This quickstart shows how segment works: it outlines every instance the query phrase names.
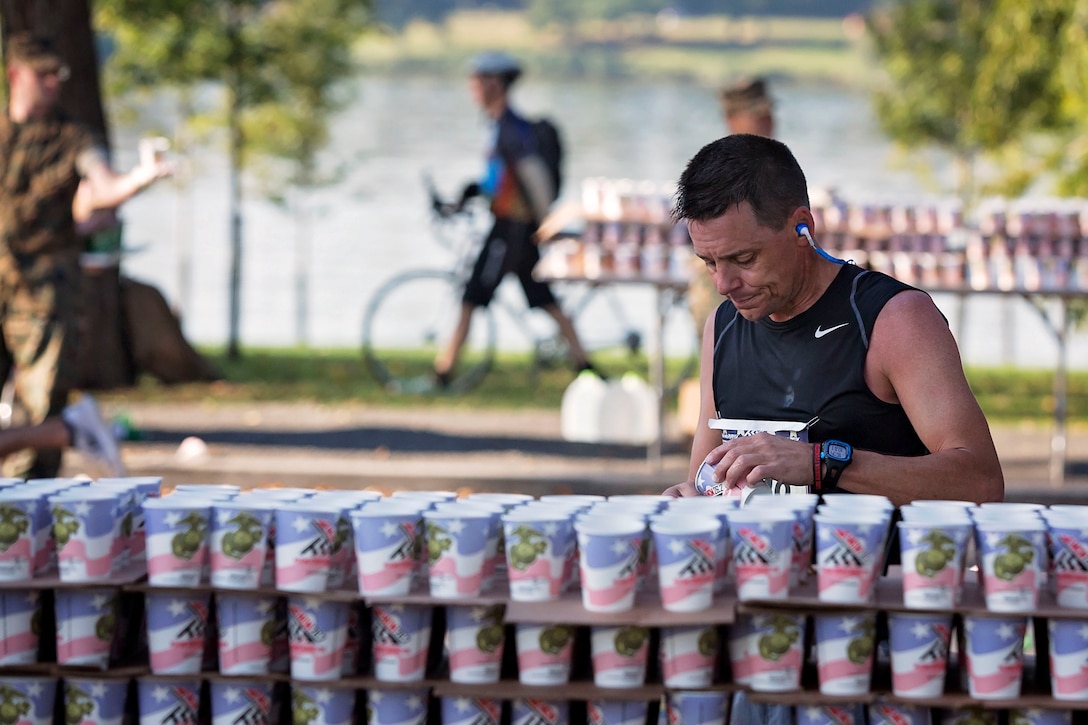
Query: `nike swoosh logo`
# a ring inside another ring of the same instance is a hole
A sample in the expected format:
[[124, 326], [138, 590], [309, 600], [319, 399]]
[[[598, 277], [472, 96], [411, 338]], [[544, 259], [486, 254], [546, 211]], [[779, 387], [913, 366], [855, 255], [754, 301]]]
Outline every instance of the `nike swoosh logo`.
[[828, 334], [843, 327], [849, 326], [849, 323], [843, 323], [826, 329], [822, 329], [819, 325], [814, 334], [815, 338], [819, 339]]

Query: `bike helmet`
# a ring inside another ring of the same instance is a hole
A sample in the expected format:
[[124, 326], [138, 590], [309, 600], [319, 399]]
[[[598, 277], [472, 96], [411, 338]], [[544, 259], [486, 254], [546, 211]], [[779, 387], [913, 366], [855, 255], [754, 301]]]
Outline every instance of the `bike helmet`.
[[521, 66], [517, 59], [507, 53], [500, 51], [488, 51], [476, 55], [470, 63], [471, 74], [477, 75], [496, 76], [502, 78], [508, 86], [519, 78], [522, 72]]

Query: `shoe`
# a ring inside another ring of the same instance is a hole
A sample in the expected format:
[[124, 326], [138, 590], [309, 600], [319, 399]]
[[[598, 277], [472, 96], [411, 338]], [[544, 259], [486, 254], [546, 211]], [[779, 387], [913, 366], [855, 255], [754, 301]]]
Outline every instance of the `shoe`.
[[434, 369], [433, 374], [433, 383], [436, 388], [442, 390], [446, 390], [450, 387], [452, 380], [452, 376], [451, 372], [440, 372]]
[[97, 403], [91, 395], [83, 394], [77, 402], [63, 409], [61, 416], [72, 432], [72, 446], [81, 453], [102, 462], [109, 470], [111, 477], [125, 476], [125, 468], [121, 460], [119, 448], [114, 434], [102, 417]]
[[589, 361], [587, 361], [576, 368], [575, 373], [579, 374], [585, 371], [591, 372], [602, 380], [607, 381], [608, 379], [606, 375]]

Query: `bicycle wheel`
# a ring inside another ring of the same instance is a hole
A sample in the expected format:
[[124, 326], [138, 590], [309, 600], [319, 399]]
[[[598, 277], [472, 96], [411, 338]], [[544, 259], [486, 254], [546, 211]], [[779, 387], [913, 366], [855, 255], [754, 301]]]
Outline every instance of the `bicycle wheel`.
[[[439, 270], [415, 270], [395, 276], [380, 287], [371, 299], [364, 314], [362, 336], [364, 359], [375, 378], [392, 393], [434, 391], [433, 362], [453, 332], [460, 313], [462, 283], [453, 273]], [[495, 354], [496, 327], [490, 309], [477, 309], [469, 339], [463, 348], [447, 389], [451, 392], [463, 392], [477, 385], [487, 374]]]

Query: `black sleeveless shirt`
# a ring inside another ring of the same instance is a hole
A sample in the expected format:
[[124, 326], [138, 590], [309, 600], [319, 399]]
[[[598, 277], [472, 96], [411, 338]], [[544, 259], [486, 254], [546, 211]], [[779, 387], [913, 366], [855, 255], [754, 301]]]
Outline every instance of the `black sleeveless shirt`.
[[818, 416], [818, 421], [809, 429], [809, 441], [841, 440], [858, 449], [905, 457], [928, 453], [901, 406], [880, 401], [869, 389], [864, 378], [864, 365], [875, 320], [887, 301], [899, 292], [916, 289], [879, 272], [869, 271], [845, 263], [829, 287], [812, 307], [786, 322], [773, 322], [769, 317], [753, 323], [745, 320], [728, 300], [720, 305], [715, 315], [713, 366], [714, 401], [720, 418], [806, 422]]

